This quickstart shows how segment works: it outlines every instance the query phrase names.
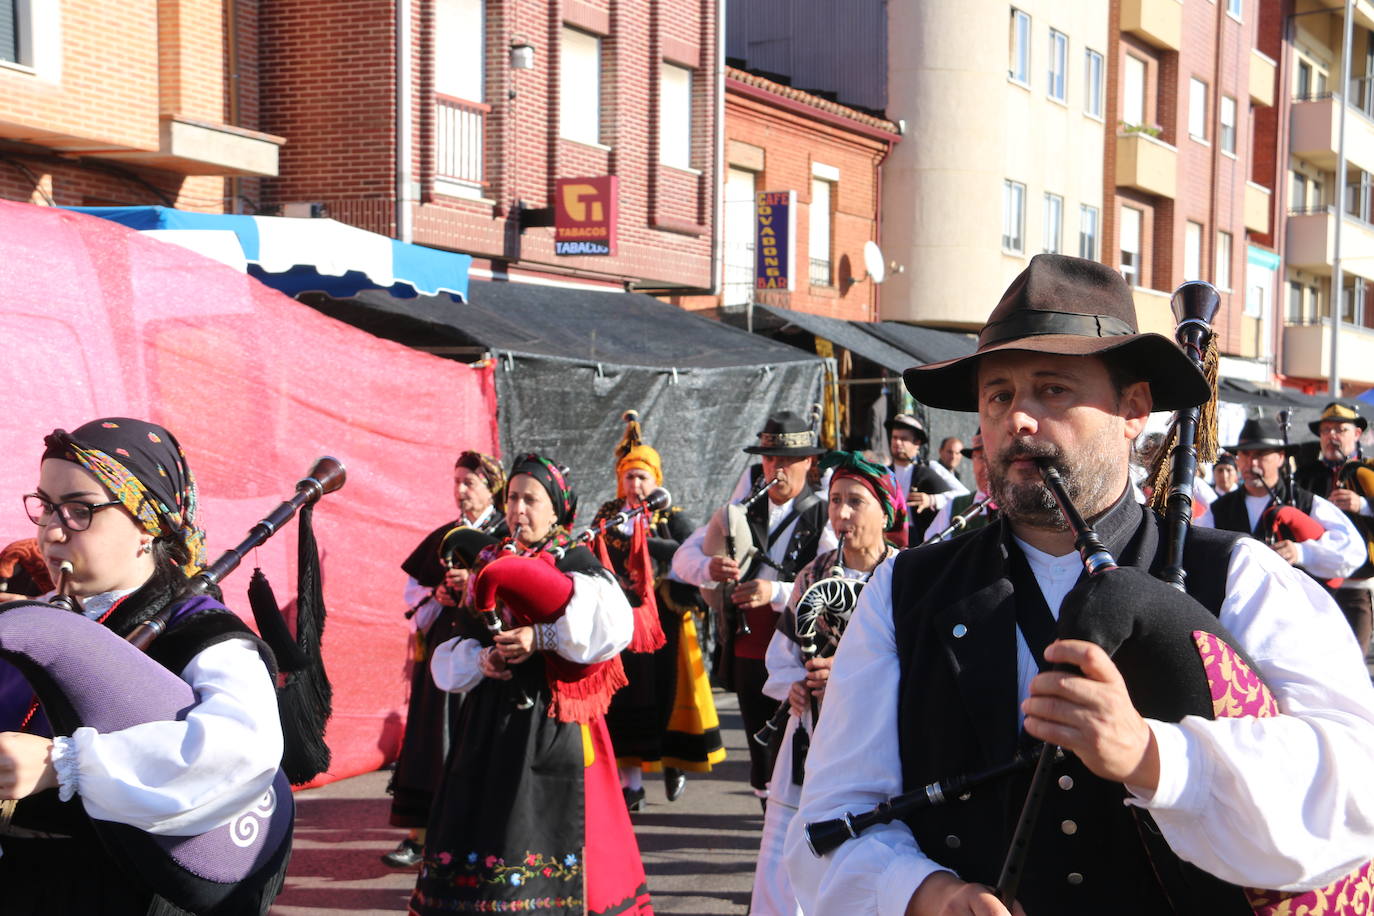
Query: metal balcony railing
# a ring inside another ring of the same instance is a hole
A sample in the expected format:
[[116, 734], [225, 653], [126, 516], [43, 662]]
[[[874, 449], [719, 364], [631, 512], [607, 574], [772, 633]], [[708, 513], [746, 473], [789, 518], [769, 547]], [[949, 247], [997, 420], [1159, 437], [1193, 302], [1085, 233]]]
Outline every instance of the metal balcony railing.
[[436, 174], [441, 177], [478, 185], [484, 181], [484, 119], [490, 111], [489, 106], [436, 93]]

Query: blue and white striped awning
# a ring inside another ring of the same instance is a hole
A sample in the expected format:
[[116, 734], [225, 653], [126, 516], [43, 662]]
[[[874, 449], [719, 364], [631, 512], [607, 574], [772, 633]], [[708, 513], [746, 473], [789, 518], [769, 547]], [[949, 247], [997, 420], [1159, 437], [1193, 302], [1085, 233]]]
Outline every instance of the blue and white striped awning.
[[444, 294], [466, 302], [471, 256], [407, 243], [328, 219], [205, 214], [158, 206], [133, 207], [73, 207], [69, 209], [121, 223], [235, 266], [288, 295], [317, 290], [336, 298], [348, 298], [363, 290], [382, 289], [400, 298]]

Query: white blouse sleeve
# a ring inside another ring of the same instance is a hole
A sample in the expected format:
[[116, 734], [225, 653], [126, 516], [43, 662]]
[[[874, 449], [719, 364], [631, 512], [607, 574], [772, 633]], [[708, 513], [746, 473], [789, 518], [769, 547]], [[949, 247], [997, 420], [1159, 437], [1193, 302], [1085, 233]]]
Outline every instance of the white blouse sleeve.
[[1160, 748], [1160, 782], [1150, 799], [1134, 801], [1150, 811], [1176, 853], [1221, 879], [1237, 884], [1283, 890], [1323, 888], [1374, 854], [1374, 705], [1374, 690], [1348, 623], [1322, 588], [1260, 543], [1244, 538], [1232, 551], [1221, 621], [1253, 659], [1275, 695], [1282, 714], [1276, 717], [1207, 719], [1190, 716], [1177, 725], [1148, 721]]
[[801, 909], [810, 916], [902, 915], [913, 893], [930, 874], [944, 869], [921, 852], [909, 828], [901, 820], [871, 828], [821, 859], [813, 856], [805, 841], [804, 826], [810, 822], [863, 812], [903, 791], [903, 777], [896, 736], [900, 676], [891, 606], [892, 559], [880, 565], [863, 591], [839, 647], [827, 686], [822, 724], [813, 737], [807, 762], [800, 807], [787, 832], [784, 858]]
[[477, 640], [461, 637], [455, 637], [444, 642], [435, 648], [430, 663], [431, 679], [440, 690], [453, 693], [464, 693], [473, 689], [483, 678], [478, 662], [478, 655], [483, 647]]
[[197, 654], [180, 674], [199, 699], [182, 720], [147, 723], [103, 734], [90, 727], [78, 728], [69, 739], [56, 738], [60, 792], [78, 794], [88, 814], [93, 818], [127, 824], [154, 834], [185, 835], [202, 833], [227, 823], [257, 802], [270, 785], [279, 766], [283, 748], [275, 685], [252, 642], [234, 638], [214, 645]]
[[442, 605], [433, 599], [433, 589], [423, 586], [412, 577], [408, 577], [403, 596], [408, 610], [414, 607], [415, 613], [410, 620], [419, 632], [426, 632], [442, 610]]
[[765, 661], [767, 669], [767, 679], [762, 688], [762, 693], [766, 696], [781, 701], [788, 698], [792, 684], [805, 679], [806, 671], [801, 656], [800, 648], [779, 629], [775, 629], [767, 647]]
[[562, 615], [551, 625], [536, 625], [536, 632], [542, 626], [551, 627], [556, 635], [553, 652], [578, 664], [589, 664], [609, 660], [629, 645], [633, 631], [633, 611], [619, 585], [608, 576], [597, 574], [572, 573], [574, 591]]
[[1348, 575], [1364, 563], [1367, 558], [1364, 540], [1345, 513], [1323, 498], [1313, 495], [1312, 517], [1326, 530], [1317, 540], [1296, 543], [1300, 554], [1300, 565], [1310, 573], [1323, 578], [1340, 578]]

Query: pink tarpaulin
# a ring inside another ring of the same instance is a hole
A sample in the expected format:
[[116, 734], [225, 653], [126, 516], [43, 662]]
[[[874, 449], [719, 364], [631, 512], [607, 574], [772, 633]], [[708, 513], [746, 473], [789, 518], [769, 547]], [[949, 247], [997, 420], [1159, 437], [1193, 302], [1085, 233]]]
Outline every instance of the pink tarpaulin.
[[[0, 545], [34, 534], [19, 499], [36, 484], [43, 435], [109, 414], [145, 418], [167, 426], [181, 441], [198, 478], [211, 557], [242, 540], [254, 523], [291, 494], [316, 457], [329, 453], [347, 464], [348, 485], [321, 501], [315, 516], [328, 612], [323, 651], [336, 694], [328, 736], [334, 762], [325, 781], [375, 769], [399, 749], [405, 708], [407, 639], [399, 564], [426, 532], [453, 516], [451, 464], [462, 447], [495, 453], [497, 435], [493, 373], [424, 354], [339, 323], [217, 262], [102, 219], [0, 200], [0, 385], [5, 393], [0, 432]], [[223, 583], [227, 603], [251, 622], [244, 593], [253, 562], [265, 569], [283, 605], [295, 596], [295, 524], [266, 543]]]

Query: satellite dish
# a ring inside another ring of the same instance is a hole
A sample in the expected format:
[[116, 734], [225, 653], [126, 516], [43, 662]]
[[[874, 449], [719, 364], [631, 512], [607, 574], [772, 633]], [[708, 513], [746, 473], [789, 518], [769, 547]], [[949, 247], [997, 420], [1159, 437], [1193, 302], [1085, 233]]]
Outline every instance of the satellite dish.
[[865, 242], [863, 249], [863, 258], [867, 273], [867, 278], [872, 280], [876, 284], [880, 284], [885, 280], [886, 270], [884, 256], [878, 245], [870, 240]]

